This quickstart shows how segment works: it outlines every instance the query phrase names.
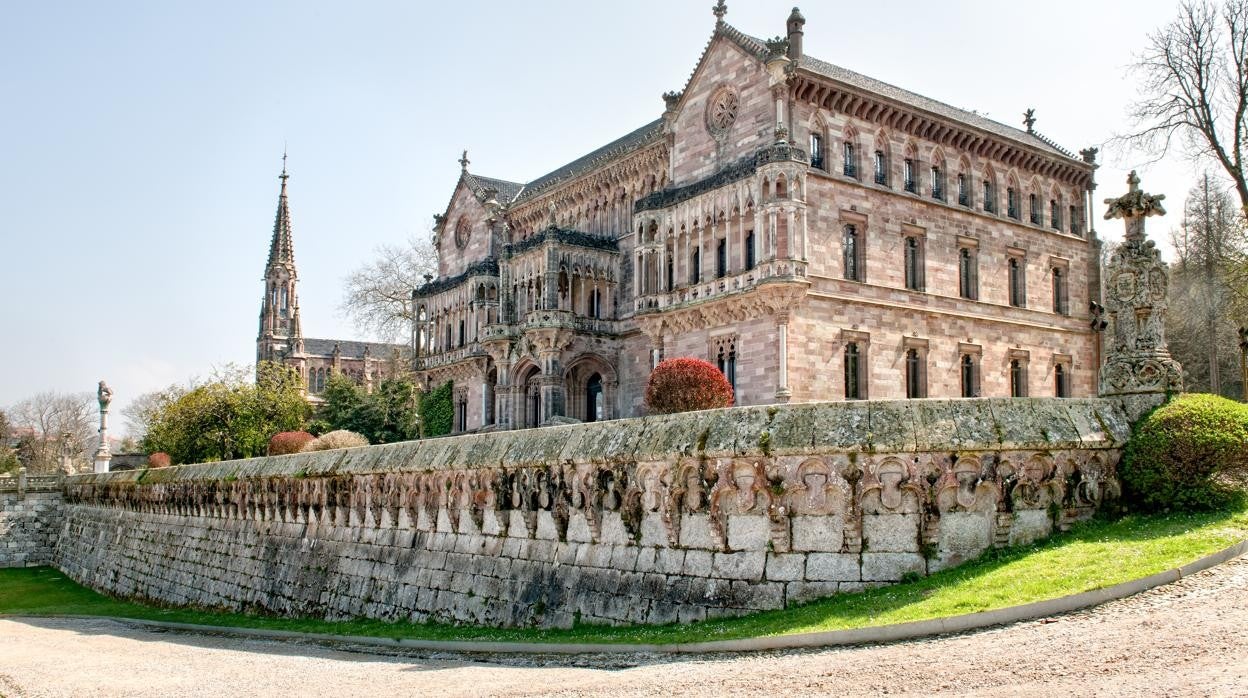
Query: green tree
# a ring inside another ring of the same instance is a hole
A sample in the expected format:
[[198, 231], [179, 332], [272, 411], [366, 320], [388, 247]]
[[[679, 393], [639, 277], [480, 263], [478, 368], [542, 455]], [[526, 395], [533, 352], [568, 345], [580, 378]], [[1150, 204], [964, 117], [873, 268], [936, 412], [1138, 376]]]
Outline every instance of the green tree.
[[322, 395], [325, 401], [318, 416], [327, 423], [332, 430], [346, 430], [356, 432], [366, 437], [372, 444], [389, 443], [418, 438], [420, 421], [418, 413], [419, 395], [415, 384], [409, 375], [403, 374], [383, 379], [371, 394], [344, 374], [334, 372], [327, 381]]
[[454, 422], [453, 387], [452, 381], [448, 381], [439, 387], [420, 397], [420, 417], [423, 437], [433, 437], [448, 434], [452, 431]]
[[265, 361], [257, 368], [255, 384], [247, 381], [248, 371], [231, 368], [212, 381], [197, 385], [153, 411], [142, 446], [149, 452], [162, 451], [170, 455], [174, 463], [208, 462], [265, 455], [269, 438], [276, 432], [303, 429], [309, 409], [301, 391], [301, 381], [295, 369]]

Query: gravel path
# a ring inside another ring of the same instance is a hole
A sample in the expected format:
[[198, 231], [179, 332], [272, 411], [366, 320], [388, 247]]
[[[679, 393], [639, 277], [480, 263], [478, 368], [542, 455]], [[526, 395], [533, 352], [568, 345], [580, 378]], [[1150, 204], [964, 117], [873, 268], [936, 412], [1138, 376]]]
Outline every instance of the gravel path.
[[683, 658], [645, 656], [535, 657], [469, 657], [434, 654], [383, 655], [374, 649], [332, 648], [289, 642], [257, 641], [137, 629], [110, 620], [0, 619], [0, 696], [15, 698], [54, 696], [328, 696], [621, 695], [988, 695], [992, 696], [1169, 695], [1248, 696], [1248, 557], [1243, 557], [1167, 586], [1083, 612], [965, 635], [871, 647]]

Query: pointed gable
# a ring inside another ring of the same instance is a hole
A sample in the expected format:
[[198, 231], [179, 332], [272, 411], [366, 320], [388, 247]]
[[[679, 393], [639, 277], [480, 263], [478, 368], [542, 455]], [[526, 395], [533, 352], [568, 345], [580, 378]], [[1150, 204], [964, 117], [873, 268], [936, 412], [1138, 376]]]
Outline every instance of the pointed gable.
[[720, 22], [676, 105], [672, 123], [673, 139], [673, 183], [678, 185], [706, 177], [721, 168], [751, 154], [769, 141], [774, 130], [774, 109], [763, 59], [765, 48], [761, 42], [740, 32], [726, 23]]

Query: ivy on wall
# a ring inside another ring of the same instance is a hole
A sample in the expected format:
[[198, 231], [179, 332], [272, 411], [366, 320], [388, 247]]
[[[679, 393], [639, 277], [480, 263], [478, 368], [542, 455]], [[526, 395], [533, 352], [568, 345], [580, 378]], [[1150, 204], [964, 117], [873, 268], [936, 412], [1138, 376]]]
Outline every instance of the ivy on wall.
[[449, 434], [452, 430], [454, 421], [453, 390], [453, 382], [449, 380], [437, 388], [421, 396], [419, 405], [422, 437], [426, 438]]

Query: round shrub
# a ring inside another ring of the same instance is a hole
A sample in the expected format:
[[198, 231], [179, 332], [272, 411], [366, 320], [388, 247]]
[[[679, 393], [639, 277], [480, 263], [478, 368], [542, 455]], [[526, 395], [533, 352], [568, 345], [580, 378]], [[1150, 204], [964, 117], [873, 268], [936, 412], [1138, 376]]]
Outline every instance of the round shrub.
[[683, 357], [664, 360], [651, 372], [645, 391], [645, 403], [650, 413], [663, 414], [727, 407], [732, 405], [734, 397], [733, 390], [724, 374], [708, 361], [694, 358]]
[[357, 447], [370, 445], [368, 440], [360, 434], [346, 430], [335, 430], [327, 433], [310, 441], [304, 446], [303, 451], [308, 452]]
[[315, 438], [311, 433], [304, 431], [289, 431], [277, 433], [269, 439], [267, 454], [271, 456], [298, 453], [302, 451], [307, 444]]
[[1139, 422], [1126, 448], [1119, 471], [1127, 501], [1146, 511], [1214, 509], [1225, 505], [1243, 490], [1248, 478], [1248, 406], [1212, 394], [1185, 394], [1156, 409]]
[[148, 456], [148, 468], [163, 468], [171, 465], [171, 458], [169, 454], [164, 452], [154, 452]]

